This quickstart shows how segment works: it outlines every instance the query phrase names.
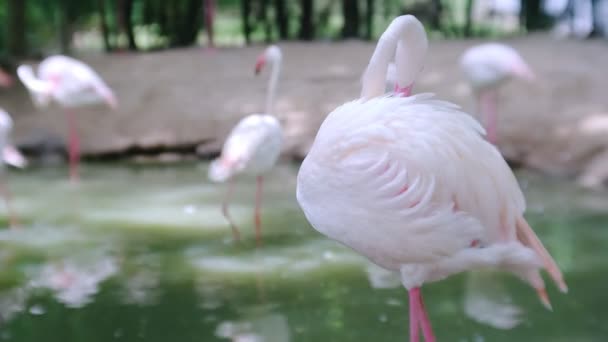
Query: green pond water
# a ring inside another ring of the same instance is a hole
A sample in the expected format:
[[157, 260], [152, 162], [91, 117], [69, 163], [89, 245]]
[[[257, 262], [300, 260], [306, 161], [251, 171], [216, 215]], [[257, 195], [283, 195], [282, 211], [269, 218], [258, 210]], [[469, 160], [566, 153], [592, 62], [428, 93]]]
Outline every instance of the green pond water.
[[[0, 341], [38, 342], [157, 341], [406, 341], [408, 337], [407, 295], [395, 275], [380, 270], [346, 248], [321, 236], [308, 225], [295, 201], [296, 166], [281, 165], [267, 178], [263, 214], [264, 247], [256, 248], [253, 231], [254, 180], [239, 179], [231, 212], [244, 237], [241, 244], [232, 243], [230, 229], [219, 212], [224, 186], [207, 183], [205, 163], [170, 166], [97, 165], [91, 164], [82, 167], [82, 180], [77, 186], [67, 181], [67, 170], [58, 168], [11, 171], [8, 178], [23, 228], [19, 230], [0, 229]], [[439, 341], [608, 341], [608, 193], [583, 191], [570, 184], [546, 179], [534, 174], [517, 174], [528, 198], [528, 219], [562, 268], [571, 292], [562, 296], [552, 285], [547, 286], [555, 311], [544, 310], [532, 290], [513, 276], [501, 274], [462, 274], [424, 287], [425, 301]], [[6, 225], [2, 208], [2, 226]]]

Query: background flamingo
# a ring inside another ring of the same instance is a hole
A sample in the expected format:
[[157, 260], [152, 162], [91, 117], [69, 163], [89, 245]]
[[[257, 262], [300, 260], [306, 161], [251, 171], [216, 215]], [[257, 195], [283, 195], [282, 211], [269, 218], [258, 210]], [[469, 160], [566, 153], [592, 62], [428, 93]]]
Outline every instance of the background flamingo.
[[460, 62], [463, 71], [475, 94], [477, 105], [477, 111], [482, 117], [487, 133], [487, 137], [489, 141], [495, 144], [497, 141], [497, 113], [496, 113], [498, 90], [501, 85], [512, 77], [517, 77], [531, 81], [536, 78], [532, 70], [516, 50], [509, 46], [498, 43], [486, 43], [469, 48], [462, 56]]
[[[415, 17], [407, 15], [395, 19], [381, 37], [365, 72], [361, 98], [342, 105], [328, 115], [299, 171], [297, 183], [297, 199], [307, 218], [316, 230], [352, 248], [380, 266], [401, 274], [402, 283], [409, 290], [410, 320], [410, 341], [419, 341], [419, 325], [426, 341], [436, 341], [419, 290], [424, 283], [440, 280], [459, 272], [482, 268], [496, 268], [509, 271], [522, 278], [535, 288], [544, 304], [550, 306], [539, 268], [545, 268], [563, 292], [567, 289], [560, 270], [523, 217], [525, 201], [516, 179], [497, 149], [483, 138], [484, 129], [474, 119], [450, 103], [433, 99], [429, 93], [405, 98], [422, 67], [427, 48], [427, 39], [423, 26]], [[396, 55], [397, 92], [394, 96], [384, 96], [387, 66]]]
[[[0, 108], [0, 148], [3, 152], [3, 157], [0, 161], [0, 170], [4, 171], [4, 165], [6, 164], [17, 167], [22, 168], [27, 165], [26, 159], [22, 156], [20, 152], [12, 146], [10, 142], [11, 138], [10, 137], [13, 126], [13, 122], [9, 114]], [[11, 196], [5, 176], [6, 175], [2, 171], [0, 182], [0, 192], [4, 198], [9, 219], [10, 228], [18, 227], [18, 222], [17, 217], [11, 205]]]
[[280, 123], [274, 115], [273, 107], [282, 58], [282, 54], [278, 46], [270, 46], [259, 56], [255, 68], [256, 75], [260, 72], [266, 63], [271, 63], [272, 67], [267, 93], [266, 106], [266, 114], [252, 114], [240, 120], [230, 133], [225, 142], [220, 157], [211, 163], [208, 176], [210, 180], [217, 182], [229, 181], [227, 193], [222, 206], [222, 211], [231, 226], [235, 240], [240, 240], [240, 235], [238, 229], [229, 215], [228, 206], [234, 188], [232, 177], [241, 173], [249, 173], [257, 176], [257, 185], [255, 205], [255, 216], [256, 238], [257, 244], [261, 245], [261, 219], [260, 215], [263, 183], [263, 174], [269, 171], [276, 163], [281, 152], [282, 140], [282, 131]]
[[27, 65], [18, 66], [17, 72], [19, 77], [31, 94], [35, 104], [40, 107], [48, 105], [51, 99], [55, 101], [60, 105], [65, 108], [66, 118], [69, 127], [69, 152], [70, 180], [79, 180], [78, 167], [80, 156], [80, 145], [77, 125], [73, 111], [76, 108], [101, 103], [105, 103], [114, 109], [118, 105], [113, 92], [93, 69], [81, 61], [65, 56], [58, 55], [49, 57], [42, 61], [38, 68], [38, 77], [36, 77], [32, 67]]

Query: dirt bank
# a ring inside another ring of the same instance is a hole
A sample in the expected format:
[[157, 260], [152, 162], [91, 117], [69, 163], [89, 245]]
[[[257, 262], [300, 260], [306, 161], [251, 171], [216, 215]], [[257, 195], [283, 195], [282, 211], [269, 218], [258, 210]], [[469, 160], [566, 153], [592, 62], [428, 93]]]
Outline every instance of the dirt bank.
[[[120, 109], [112, 113], [102, 108], [79, 110], [83, 152], [88, 155], [128, 152], [157, 151], [174, 148], [180, 151], [194, 151], [197, 145], [206, 154], [216, 153], [224, 137], [237, 120], [245, 115], [264, 110], [265, 77], [255, 78], [252, 72], [255, 58], [263, 46], [243, 48], [228, 48], [209, 53], [199, 49], [172, 50], [158, 53], [84, 56], [80, 57], [94, 67], [116, 91], [120, 102]], [[597, 185], [608, 177], [608, 46], [605, 41], [555, 41], [544, 35], [516, 39], [508, 41], [522, 53], [538, 74], [540, 80], [535, 84], [512, 82], [502, 91], [499, 126], [499, 145], [504, 154], [512, 161], [553, 174], [575, 176], [588, 185]], [[286, 156], [302, 157], [313, 139], [317, 128], [327, 113], [340, 104], [358, 96], [360, 75], [373, 49], [373, 44], [358, 42], [338, 43], [290, 43], [280, 44], [284, 51], [284, 65], [276, 107], [286, 126], [287, 143], [285, 147]], [[414, 92], [433, 92], [470, 110], [473, 106], [468, 87], [464, 84], [457, 65], [459, 54], [477, 41], [433, 41], [431, 47], [427, 65]], [[30, 143], [56, 135], [67, 136], [62, 111], [57, 108], [42, 112], [34, 109], [25, 90], [19, 86], [0, 93], [0, 105], [12, 114], [16, 121], [15, 139], [19, 143]]]

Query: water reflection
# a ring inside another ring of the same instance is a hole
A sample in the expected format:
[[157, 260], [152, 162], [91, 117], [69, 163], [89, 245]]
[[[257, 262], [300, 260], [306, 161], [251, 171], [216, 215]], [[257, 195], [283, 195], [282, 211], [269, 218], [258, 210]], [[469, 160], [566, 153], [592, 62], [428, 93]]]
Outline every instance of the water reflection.
[[[76, 190], [49, 180], [65, 178], [63, 170], [13, 176], [16, 205], [25, 221], [35, 223], [19, 231], [0, 231], [0, 315], [3, 324], [0, 339], [23, 342], [118, 341], [346, 341], [403, 340], [407, 333], [407, 297], [398, 275], [379, 268], [342, 246], [321, 237], [308, 226], [286, 184], [292, 184], [296, 168], [282, 167], [268, 184], [268, 211], [264, 213], [265, 246], [257, 250], [252, 233], [238, 245], [230, 243], [230, 232], [217, 208], [222, 189], [201, 182], [201, 172], [191, 165], [179, 168], [136, 171], [125, 168], [83, 168], [88, 174]], [[555, 313], [546, 312], [534, 297], [534, 292], [512, 276], [473, 274], [455, 277], [425, 288], [428, 309], [438, 322], [439, 341], [512, 341], [601, 340], [608, 332], [603, 323], [608, 317], [608, 301], [602, 294], [608, 271], [604, 262], [608, 238], [605, 194], [575, 191], [568, 186], [532, 176], [524, 178], [530, 207], [529, 219], [561, 265], [573, 290], [568, 296], [553, 295]], [[77, 192], [80, 212], [56, 199]], [[243, 208], [247, 208], [255, 186], [244, 182]], [[243, 225], [252, 227], [249, 210], [242, 210]], [[51, 328], [58, 332], [52, 336], [40, 332]]]

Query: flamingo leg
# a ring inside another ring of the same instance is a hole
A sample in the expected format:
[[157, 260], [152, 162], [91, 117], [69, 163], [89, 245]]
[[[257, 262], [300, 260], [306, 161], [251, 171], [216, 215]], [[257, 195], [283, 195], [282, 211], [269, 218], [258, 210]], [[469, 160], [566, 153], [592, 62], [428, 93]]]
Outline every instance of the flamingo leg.
[[76, 120], [73, 111], [70, 109], [66, 109], [66, 117], [68, 124], [69, 135], [68, 142], [69, 164], [69, 170], [70, 180], [74, 182], [79, 182], [79, 174], [80, 146], [80, 142], [78, 134], [78, 130]]
[[414, 291], [417, 289], [412, 289], [408, 291], [409, 297], [409, 316], [410, 320], [409, 322], [410, 342], [419, 342], [419, 325], [418, 320], [417, 299], [415, 296]]
[[428, 315], [425, 308], [420, 287], [409, 289], [410, 309], [410, 342], [418, 342], [419, 337], [418, 330], [418, 322], [422, 330], [425, 342], [435, 342], [435, 338]]
[[12, 204], [12, 196], [4, 179], [0, 183], [0, 192], [5, 202], [7, 213], [9, 220], [9, 225], [11, 229], [19, 228], [19, 223], [18, 218], [13, 209]]
[[257, 184], [255, 204], [255, 221], [256, 241], [258, 248], [262, 243], [262, 238], [261, 215], [261, 206], [262, 198], [263, 180], [263, 176], [257, 176], [256, 182]]
[[222, 214], [230, 224], [233, 235], [234, 241], [240, 241], [240, 233], [237, 227], [233, 221], [229, 213], [229, 208], [228, 206], [234, 190], [234, 182], [231, 178], [228, 182], [228, 187], [224, 199], [222, 203]]

